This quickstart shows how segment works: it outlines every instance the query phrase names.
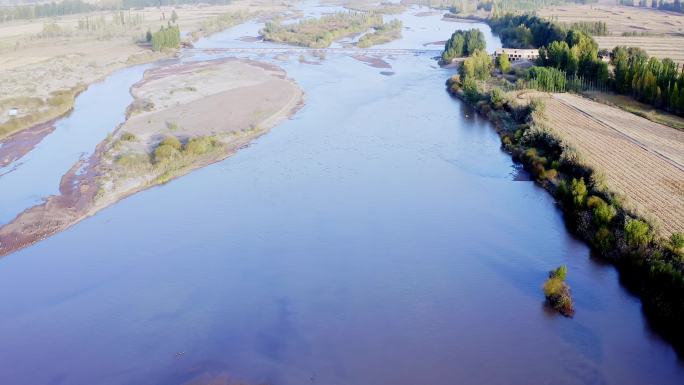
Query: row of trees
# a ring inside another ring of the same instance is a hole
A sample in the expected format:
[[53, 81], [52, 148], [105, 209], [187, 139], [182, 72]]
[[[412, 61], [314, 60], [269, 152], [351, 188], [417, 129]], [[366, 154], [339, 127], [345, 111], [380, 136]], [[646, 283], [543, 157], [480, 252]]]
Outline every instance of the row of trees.
[[43, 17], [53, 17], [88, 12], [98, 9], [95, 5], [87, 3], [81, 0], [64, 0], [58, 3], [50, 3], [29, 5], [6, 7], [0, 7], [0, 22], [5, 21], [40, 18]]
[[684, 13], [684, 6], [681, 0], [665, 1], [667, 0], [620, 0], [620, 5], [631, 6], [647, 7], [669, 11], [680, 12]]
[[590, 36], [583, 32], [578, 30], [570, 30], [566, 35], [564, 39], [551, 42], [548, 46], [539, 48], [539, 61], [542, 65], [555, 68], [565, 72], [569, 76], [578, 76], [584, 78], [598, 81], [600, 83], [606, 83], [609, 79], [609, 72], [607, 64], [598, 58], [598, 45]]
[[473, 28], [473, 29], [467, 31], [459, 30], [455, 31], [450, 38], [445, 44], [445, 48], [442, 54], [442, 60], [445, 62], [451, 62], [454, 58], [468, 56], [472, 54], [477, 50], [484, 50], [486, 47], [486, 42], [483, 33], [478, 29]]
[[[127, 0], [109, 1], [99, 4], [90, 3], [82, 0], [62, 0], [62, 1], [49, 3], [4, 7], [0, 7], [0, 22], [16, 20], [28, 20], [36, 18], [49, 17], [54, 17], [95, 11], [110, 10], [129, 10], [135, 8], [152, 7], [187, 4], [196, 4], [198, 0]], [[229, 4], [232, 0], [202, 0], [201, 3], [207, 4], [220, 5]]]
[[487, 21], [494, 32], [499, 35], [504, 46], [514, 48], [534, 48], [546, 46], [555, 41], [565, 40], [567, 33], [566, 29], [560, 25], [533, 15], [527, 14], [517, 15], [507, 14], [505, 15], [496, 15]]
[[617, 46], [612, 52], [612, 62], [614, 66], [614, 72], [613, 83], [615, 91], [622, 94], [630, 95], [639, 100], [678, 114], [684, 114], [684, 70], [672, 60], [668, 58], [661, 60], [654, 57], [650, 57], [642, 50], [638, 48], [630, 48], [623, 46]]

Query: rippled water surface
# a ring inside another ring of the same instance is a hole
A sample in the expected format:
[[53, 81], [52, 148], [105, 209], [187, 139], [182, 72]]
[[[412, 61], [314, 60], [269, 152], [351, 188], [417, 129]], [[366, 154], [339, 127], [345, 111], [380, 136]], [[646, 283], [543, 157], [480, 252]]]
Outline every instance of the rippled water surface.
[[[232, 157], [165, 185], [136, 194], [59, 234], [0, 261], [0, 383], [16, 385], [55, 384], [183, 384], [196, 379], [237, 378], [247, 382], [279, 385], [328, 384], [376, 385], [381, 384], [682, 384], [684, 369], [671, 348], [650, 331], [640, 311], [639, 301], [620, 286], [614, 268], [591, 259], [588, 248], [568, 235], [559, 212], [548, 194], [528, 181], [521, 181], [509, 156], [500, 150], [499, 140], [490, 124], [444, 92], [444, 82], [452, 70], [439, 68], [429, 54], [386, 57], [394, 76], [383, 76], [380, 70], [345, 55], [330, 54], [318, 65], [300, 63], [295, 55], [280, 63], [306, 92], [306, 105], [298, 114]], [[548, 269], [567, 263], [577, 311], [575, 319], [565, 319], [544, 307], [541, 286]], [[432, 17], [418, 18], [414, 8], [402, 17], [406, 26], [420, 32], [387, 46], [405, 47], [446, 39], [457, 25]], [[256, 34], [259, 24], [252, 22], [198, 43], [198, 47], [238, 46], [238, 37]], [[96, 116], [107, 108], [83, 93], [76, 110]], [[193, 54], [186, 61], [206, 57]]]

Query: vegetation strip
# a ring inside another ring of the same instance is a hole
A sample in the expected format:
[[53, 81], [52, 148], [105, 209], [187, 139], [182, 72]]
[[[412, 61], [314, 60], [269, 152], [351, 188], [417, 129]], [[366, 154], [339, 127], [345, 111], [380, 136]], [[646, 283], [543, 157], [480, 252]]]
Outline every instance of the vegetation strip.
[[[624, 200], [605, 185], [605, 177], [584, 161], [582, 154], [563, 140], [553, 128], [548, 126], [545, 104], [539, 97], [521, 101], [504, 90], [517, 88], [503, 77], [491, 79], [494, 62], [483, 50], [478, 49], [463, 61], [458, 74], [447, 80], [447, 88], [449, 92], [473, 105], [482, 114], [494, 122], [505, 149], [529, 171], [537, 182], [553, 194], [563, 209], [568, 227], [589, 243], [593, 250], [615, 263], [634, 288], [639, 291], [646, 311], [654, 325], [680, 349], [684, 348], [684, 331], [680, 326], [684, 318], [684, 244], [684, 235], [678, 230], [672, 231], [669, 238], [663, 239], [647, 220], [624, 204]], [[536, 78], [540, 83], [565, 81], [565, 76], [557, 76], [547, 68], [536, 68]], [[499, 68], [507, 66], [507, 61], [500, 58], [497, 62]], [[556, 282], [551, 284], [562, 293], [563, 286]], [[552, 299], [550, 303], [558, 303], [558, 299]], [[454, 46], [447, 43], [446, 48]]]

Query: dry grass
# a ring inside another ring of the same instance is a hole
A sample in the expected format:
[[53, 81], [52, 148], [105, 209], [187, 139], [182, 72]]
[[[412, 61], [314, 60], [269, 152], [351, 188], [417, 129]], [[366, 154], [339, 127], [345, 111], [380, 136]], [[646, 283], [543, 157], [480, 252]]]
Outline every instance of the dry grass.
[[[680, 63], [684, 63], [684, 14], [660, 11], [648, 8], [630, 7], [610, 5], [566, 5], [548, 8], [537, 11], [540, 16], [566, 23], [582, 21], [592, 22], [601, 21], [606, 22], [611, 35], [595, 37], [600, 47], [610, 49], [618, 45], [636, 46], [645, 49], [649, 54], [660, 58], [669, 57]], [[636, 33], [641, 36], [622, 36], [623, 33]]]
[[653, 122], [616, 108], [607, 106], [572, 94], [555, 94], [545, 96], [547, 124], [567, 143], [580, 153], [584, 162], [604, 175], [609, 189], [623, 197], [630, 197], [626, 201], [627, 207], [652, 220], [664, 235], [684, 231], [684, 132]]

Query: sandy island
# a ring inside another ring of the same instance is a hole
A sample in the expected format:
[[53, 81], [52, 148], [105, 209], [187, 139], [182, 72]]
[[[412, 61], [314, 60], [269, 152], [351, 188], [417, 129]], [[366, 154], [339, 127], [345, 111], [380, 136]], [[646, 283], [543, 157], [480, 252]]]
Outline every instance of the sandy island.
[[130, 89], [135, 99], [128, 111], [129, 118], [106, 140], [100, 143], [89, 158], [77, 163], [64, 175], [60, 184], [60, 195], [50, 197], [42, 204], [27, 209], [0, 230], [0, 256], [8, 254], [20, 248], [25, 247], [60, 231], [129, 195], [186, 174], [193, 170], [224, 159], [297, 111], [303, 102], [303, 91], [277, 66], [253, 61], [234, 59], [224, 59], [160, 67], [147, 71], [143, 79]]

